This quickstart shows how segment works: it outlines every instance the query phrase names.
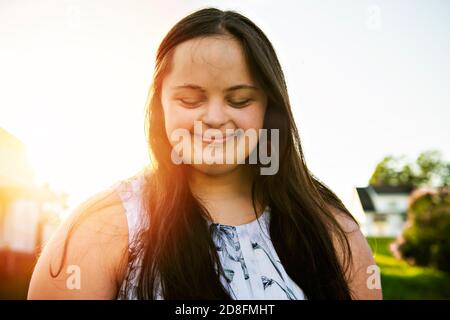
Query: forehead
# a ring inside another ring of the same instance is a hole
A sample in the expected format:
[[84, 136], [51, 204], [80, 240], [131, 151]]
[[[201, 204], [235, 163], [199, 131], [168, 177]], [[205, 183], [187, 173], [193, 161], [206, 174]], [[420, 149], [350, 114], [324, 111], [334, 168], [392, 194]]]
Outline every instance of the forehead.
[[214, 87], [221, 88], [225, 86], [231, 86], [237, 83], [243, 83], [254, 84], [248, 68], [242, 48], [239, 41], [230, 36], [211, 36], [192, 39], [179, 44], [175, 49], [172, 58], [170, 72], [166, 76], [164, 82], [174, 84], [183, 84], [180, 82], [185, 82], [194, 83], [205, 88], [213, 89]]

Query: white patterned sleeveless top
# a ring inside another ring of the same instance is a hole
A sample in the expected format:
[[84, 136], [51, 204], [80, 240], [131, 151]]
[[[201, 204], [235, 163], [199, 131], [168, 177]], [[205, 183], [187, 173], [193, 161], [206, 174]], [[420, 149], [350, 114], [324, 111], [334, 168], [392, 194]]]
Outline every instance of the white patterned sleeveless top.
[[[257, 219], [245, 224], [234, 226], [214, 223], [207, 221], [214, 242], [225, 274], [221, 276], [221, 283], [233, 299], [238, 300], [246, 299], [301, 300], [306, 299], [303, 292], [299, 287], [287, 274], [281, 263], [269, 236], [270, 207], [266, 207], [262, 215]], [[141, 261], [135, 244], [141, 228], [147, 228], [148, 217], [141, 204], [141, 185], [144, 179], [142, 175], [134, 177], [117, 183], [115, 187], [122, 202], [128, 223], [129, 239], [129, 260], [127, 274], [118, 293], [117, 299], [137, 299], [137, 292], [138, 278], [141, 266]], [[164, 299], [161, 293], [161, 286], [156, 292], [156, 300]]]

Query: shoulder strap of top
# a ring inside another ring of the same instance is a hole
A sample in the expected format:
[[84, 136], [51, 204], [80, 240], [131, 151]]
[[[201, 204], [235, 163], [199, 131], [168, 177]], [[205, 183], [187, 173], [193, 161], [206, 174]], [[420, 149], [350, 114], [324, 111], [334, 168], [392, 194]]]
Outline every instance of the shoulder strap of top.
[[144, 180], [144, 177], [139, 175], [140, 176], [134, 176], [128, 179], [121, 181], [117, 184], [116, 190], [122, 202], [124, 208], [128, 226], [129, 239], [129, 243], [132, 243], [136, 238], [140, 230], [144, 227], [146, 220], [142, 204], [142, 184]]

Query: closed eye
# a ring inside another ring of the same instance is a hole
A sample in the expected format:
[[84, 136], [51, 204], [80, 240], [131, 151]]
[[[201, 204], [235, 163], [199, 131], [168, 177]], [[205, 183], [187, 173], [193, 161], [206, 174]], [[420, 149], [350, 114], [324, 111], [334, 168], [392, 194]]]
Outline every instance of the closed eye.
[[245, 99], [247, 100], [235, 101], [229, 101], [230, 105], [236, 108], [241, 108], [246, 106], [250, 104], [253, 100], [251, 99]]
[[[201, 104], [202, 100], [184, 99], [181, 98], [177, 100], [180, 101], [183, 105], [185, 107], [189, 108], [193, 108], [197, 107]], [[244, 100], [236, 101], [229, 100], [228, 102], [232, 107], [237, 108], [242, 108], [247, 106], [254, 100], [252, 99], [248, 99]]]
[[184, 99], [179, 99], [180, 102], [187, 107], [193, 108], [194, 107], [195, 107], [200, 104], [201, 101], [196, 100]]

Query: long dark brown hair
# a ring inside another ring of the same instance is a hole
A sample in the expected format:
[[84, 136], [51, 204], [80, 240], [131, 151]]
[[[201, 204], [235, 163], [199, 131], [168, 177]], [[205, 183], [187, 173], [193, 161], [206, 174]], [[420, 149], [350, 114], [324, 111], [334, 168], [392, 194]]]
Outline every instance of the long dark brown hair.
[[230, 35], [238, 40], [243, 49], [248, 67], [254, 80], [262, 87], [268, 98], [264, 122], [264, 129], [279, 129], [279, 152], [280, 166], [276, 175], [259, 175], [260, 164], [250, 165], [253, 173], [252, 196], [254, 209], [256, 201], [271, 208], [269, 235], [287, 273], [301, 288], [308, 299], [352, 299], [346, 275], [351, 262], [351, 253], [346, 234], [336, 219], [333, 211], [339, 211], [353, 219], [351, 215], [336, 195], [309, 172], [305, 163], [298, 130], [294, 122], [283, 72], [272, 44], [261, 30], [246, 17], [233, 11], [222, 11], [211, 7], [194, 12], [182, 19], [169, 31], [158, 48], [153, 82], [148, 95], [146, 124], [152, 165], [150, 173], [146, 175], [143, 190], [144, 207], [149, 216], [150, 228], [144, 228], [139, 238], [142, 260], [136, 296], [141, 299], [153, 299], [160, 284], [164, 299], [232, 299], [220, 282], [221, 267], [219, 258], [205, 220], [211, 217], [203, 204], [190, 190], [186, 165], [176, 165], [170, 160], [171, 148], [164, 126], [164, 117], [161, 104], [161, 87], [163, 79], [170, 69], [172, 55], [176, 46], [185, 41], [199, 37], [218, 35]]

